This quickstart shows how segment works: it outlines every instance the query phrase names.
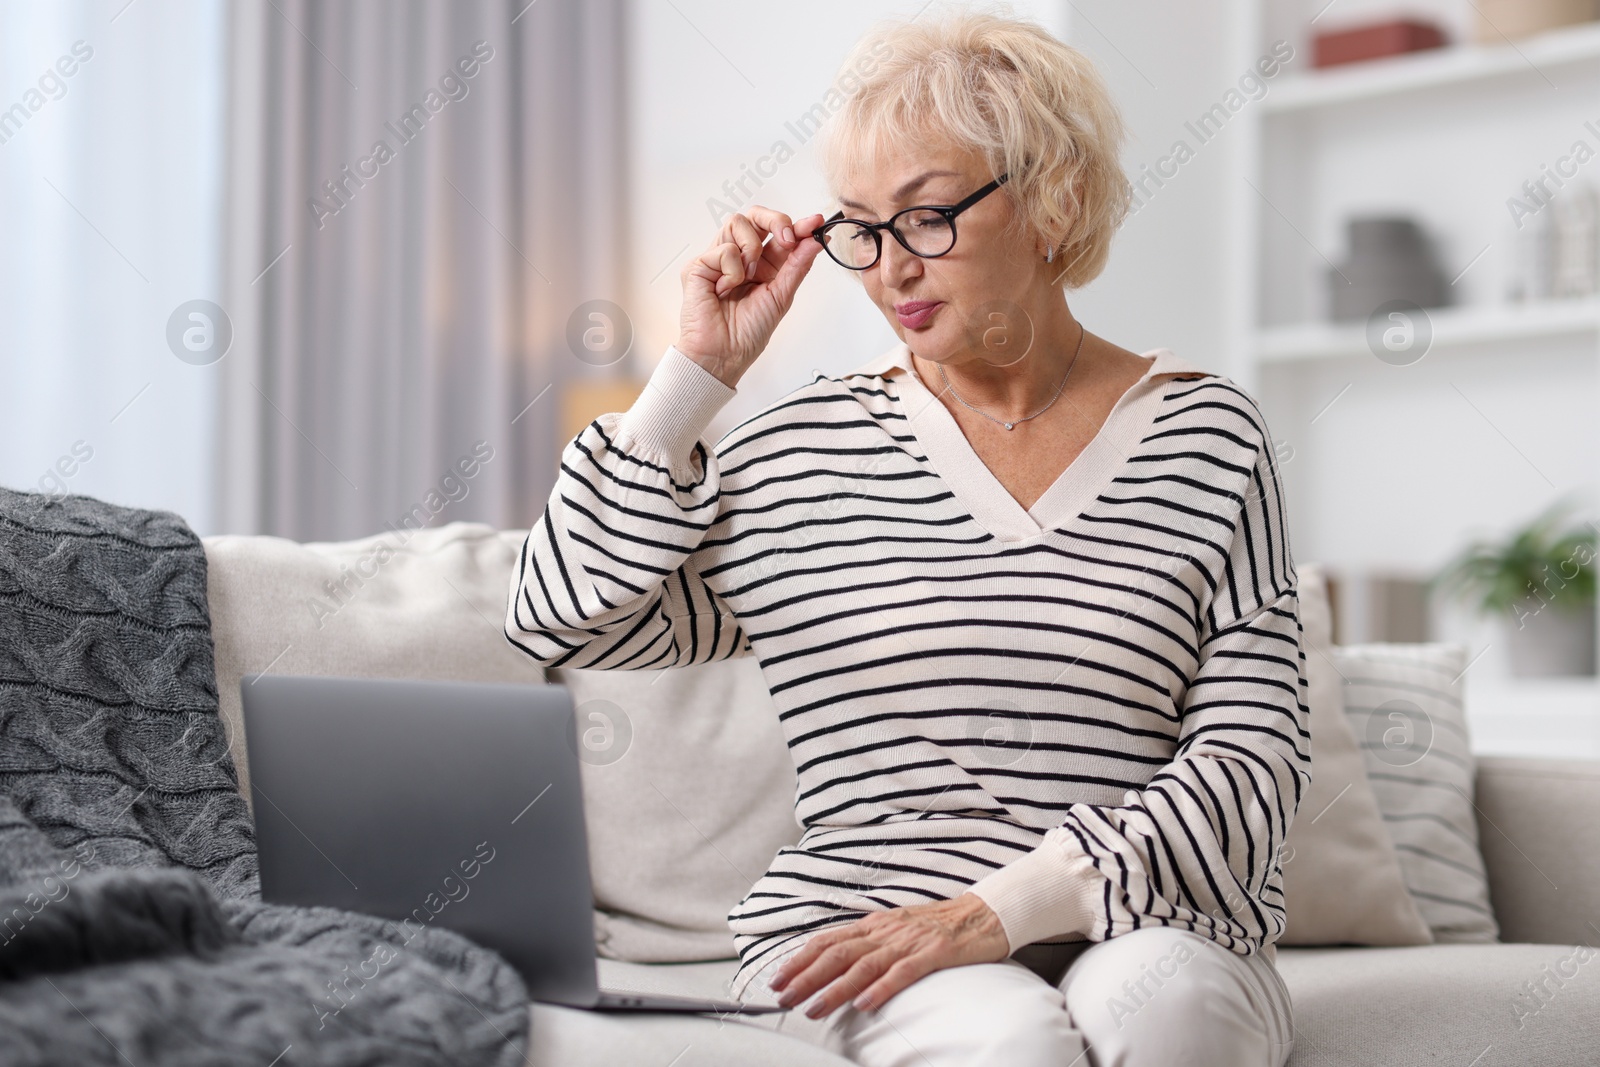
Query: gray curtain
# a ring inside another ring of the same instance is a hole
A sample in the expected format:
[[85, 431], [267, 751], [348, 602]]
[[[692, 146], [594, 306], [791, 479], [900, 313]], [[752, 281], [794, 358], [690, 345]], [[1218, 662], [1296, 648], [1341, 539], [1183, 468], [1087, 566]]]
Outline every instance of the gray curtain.
[[231, 6], [224, 307], [235, 336], [221, 368], [219, 528], [320, 541], [365, 536], [395, 525], [471, 520], [518, 528], [534, 521], [552, 485], [560, 448], [558, 413], [565, 382], [630, 371], [632, 358], [602, 366], [571, 351], [568, 319], [592, 299], [625, 305], [625, 0], [463, 0], [456, 2], [244, 0]]

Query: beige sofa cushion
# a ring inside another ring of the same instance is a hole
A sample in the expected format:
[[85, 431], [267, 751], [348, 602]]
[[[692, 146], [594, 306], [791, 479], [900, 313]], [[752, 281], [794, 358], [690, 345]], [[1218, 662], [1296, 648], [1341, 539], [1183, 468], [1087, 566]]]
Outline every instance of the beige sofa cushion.
[[1397, 852], [1387, 831], [1357, 743], [1343, 709], [1342, 682], [1332, 660], [1331, 619], [1325, 576], [1320, 566], [1308, 563], [1297, 566], [1311, 716], [1312, 780], [1286, 838], [1284, 873], [1287, 930], [1277, 943], [1284, 946], [1350, 944], [1400, 946], [1432, 943], [1432, 935], [1405, 885]]
[[1501, 756], [1476, 754], [1475, 799], [1479, 843], [1490, 878], [1490, 895], [1502, 941], [1559, 944], [1595, 944], [1600, 934], [1600, 818], [1600, 761]]
[[780, 847], [796, 843], [801, 833], [793, 813], [795, 774], [768, 689], [754, 657], [733, 660], [661, 671], [556, 670], [550, 673], [573, 692], [584, 759], [584, 792], [596, 896], [605, 912], [597, 918], [597, 943], [603, 957], [644, 962], [710, 960], [736, 955], [726, 915], [770, 864]]
[[1442, 944], [1403, 948], [1300, 948], [1281, 951], [1276, 962], [1294, 1003], [1295, 1045], [1285, 1067], [1489, 1067], [1494, 1064], [1539, 1067], [1593, 1067], [1600, 1044], [1600, 957], [1591, 936], [1578, 944]]
[[1488, 889], [1488, 880], [1480, 847], [1474, 801], [1475, 765], [1464, 707], [1462, 679], [1467, 667], [1467, 647], [1453, 643], [1347, 645], [1335, 650], [1335, 660], [1344, 678], [1344, 709], [1365, 758], [1367, 774], [1399, 857], [1403, 876], [1437, 942], [1493, 942], [1499, 937]]
[[539, 684], [545, 680], [541, 667], [506, 642], [503, 633], [508, 578], [521, 543], [483, 524], [453, 523], [444, 526], [387, 533], [349, 542], [304, 543], [268, 536], [215, 536], [204, 539], [220, 705], [245, 798], [251, 798], [240, 698], [240, 677], [257, 672], [296, 675], [375, 677]]

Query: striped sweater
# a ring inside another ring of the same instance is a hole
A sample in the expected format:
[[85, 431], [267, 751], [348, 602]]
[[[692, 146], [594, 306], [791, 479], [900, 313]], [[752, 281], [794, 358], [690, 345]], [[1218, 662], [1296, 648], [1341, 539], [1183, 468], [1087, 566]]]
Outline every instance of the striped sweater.
[[1101, 941], [1154, 923], [1193, 930], [1242, 955], [1267, 950], [1285, 928], [1280, 849], [1310, 777], [1308, 704], [1295, 578], [1272, 443], [1255, 402], [1236, 385], [1155, 349], [1144, 377], [1121, 397], [1096, 437], [1031, 508], [1025, 510], [984, 465], [900, 345], [850, 374], [816, 377], [706, 446], [705, 427], [735, 391], [672, 347], [628, 412], [600, 415], [565, 447], [557, 483], [511, 577], [506, 636], [546, 667], [656, 669], [755, 654], [774, 698], [797, 773], [798, 844], [781, 850], [729, 919], [741, 960], [732, 992], [816, 930], [879, 910], [976, 893], [998, 914], [1012, 950], [1036, 941]]

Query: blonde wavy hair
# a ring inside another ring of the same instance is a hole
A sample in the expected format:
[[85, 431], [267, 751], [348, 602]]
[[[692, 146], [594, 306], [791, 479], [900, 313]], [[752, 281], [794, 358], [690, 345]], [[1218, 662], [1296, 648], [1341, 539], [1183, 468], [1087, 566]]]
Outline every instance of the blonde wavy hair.
[[1124, 123], [1101, 77], [1087, 57], [1036, 24], [1003, 13], [961, 10], [941, 17], [879, 22], [853, 47], [835, 84], [855, 87], [824, 130], [819, 146], [819, 160], [832, 190], [916, 137], [981, 152], [995, 174], [1010, 173], [1002, 188], [1017, 209], [1006, 239], [1042, 239], [1053, 251], [1061, 285], [1078, 289], [1102, 273], [1113, 236], [1128, 212], [1131, 189], [1119, 159]]

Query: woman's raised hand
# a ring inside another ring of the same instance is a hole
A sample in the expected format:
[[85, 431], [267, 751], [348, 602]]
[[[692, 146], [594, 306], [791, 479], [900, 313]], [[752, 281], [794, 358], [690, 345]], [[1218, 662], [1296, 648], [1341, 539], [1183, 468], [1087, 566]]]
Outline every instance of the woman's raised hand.
[[732, 387], [766, 347], [777, 325], [790, 308], [798, 286], [823, 246], [809, 237], [824, 222], [820, 213], [795, 222], [783, 213], [755, 205], [748, 212], [730, 215], [712, 245], [682, 270], [683, 296], [679, 336], [675, 347]]

